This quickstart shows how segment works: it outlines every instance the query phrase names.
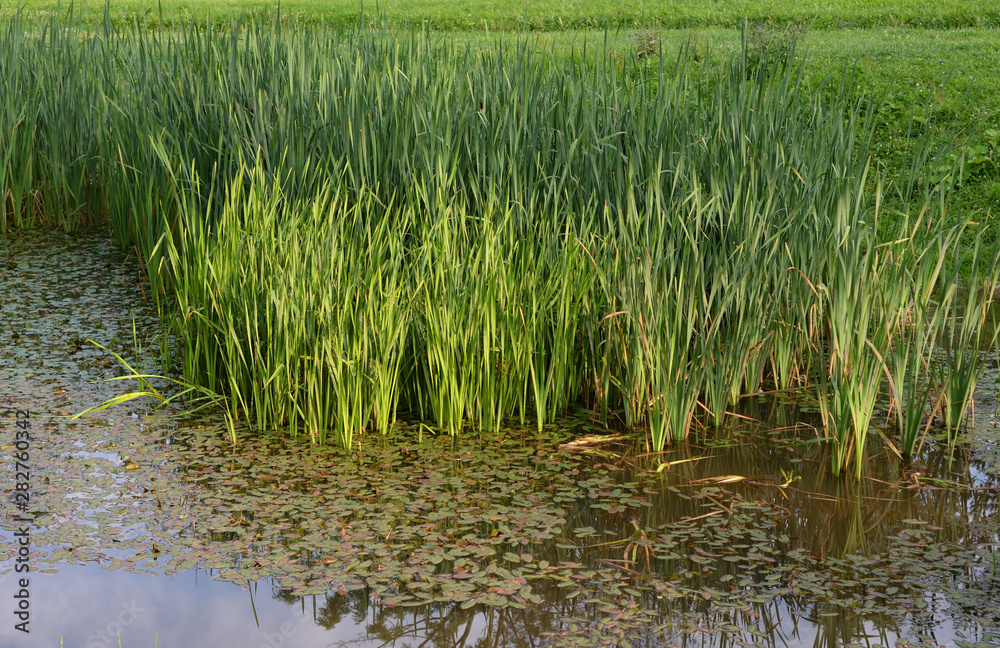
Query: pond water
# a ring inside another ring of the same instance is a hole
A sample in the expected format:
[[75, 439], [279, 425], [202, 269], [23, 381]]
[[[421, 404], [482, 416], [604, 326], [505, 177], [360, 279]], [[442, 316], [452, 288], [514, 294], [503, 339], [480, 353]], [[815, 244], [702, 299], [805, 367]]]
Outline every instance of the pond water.
[[[404, 422], [387, 439], [366, 437], [351, 454], [274, 433], [229, 445], [220, 418], [171, 410], [146, 416], [148, 403], [135, 401], [71, 422], [67, 416], [129, 389], [130, 381], [96, 382], [120, 373], [114, 358], [86, 342], [87, 337], [132, 358], [134, 325], [139, 342], [155, 352], [156, 310], [146, 299], [136, 258], [117, 252], [100, 232], [68, 235], [32, 233], [0, 241], [0, 440], [5, 454], [3, 543], [7, 554], [0, 570], [0, 646], [119, 646], [206, 647], [631, 645], [636, 646], [1000, 646], [1000, 450], [994, 361], [981, 384], [970, 441], [951, 457], [932, 446], [912, 465], [904, 465], [873, 443], [862, 481], [831, 478], [809, 405], [765, 400], [747, 403], [740, 425], [662, 455], [646, 455], [634, 432], [591, 444], [570, 441], [609, 432], [576, 411], [544, 433], [513, 427], [499, 435], [431, 436]], [[15, 475], [16, 410], [30, 410], [30, 505], [19, 511]], [[30, 636], [16, 630], [18, 539], [30, 536]]]

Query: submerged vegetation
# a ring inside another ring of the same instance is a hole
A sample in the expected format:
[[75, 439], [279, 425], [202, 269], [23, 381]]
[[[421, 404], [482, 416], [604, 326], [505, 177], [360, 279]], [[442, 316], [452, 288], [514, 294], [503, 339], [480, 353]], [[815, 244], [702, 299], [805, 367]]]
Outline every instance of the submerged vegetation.
[[[854, 96], [850, 69], [817, 91], [803, 83], [803, 67], [794, 56], [755, 60], [744, 52], [719, 66], [661, 53], [623, 61], [606, 52], [556, 59], [526, 42], [481, 51], [430, 35], [295, 29], [264, 22], [165, 33], [106, 24], [98, 31], [54, 21], [42, 29], [13, 18], [0, 34], [0, 229], [55, 222], [70, 231], [88, 220], [108, 219], [121, 246], [136, 245], [175, 339], [185, 381], [226, 397], [230, 414], [262, 430], [282, 429], [350, 447], [361, 431], [386, 433], [405, 409], [440, 431], [495, 430], [508, 419], [542, 426], [574, 403], [584, 403], [600, 421], [647, 429], [654, 451], [699, 429], [722, 426], [744, 396], [768, 389], [796, 390], [818, 401], [833, 474], [860, 470], [876, 402], [888, 397], [897, 422], [894, 445], [910, 457], [940, 414], [950, 445], [958, 440], [980, 371], [978, 353], [1000, 269], [985, 228], [970, 222], [939, 232], [953, 176], [927, 165], [950, 152], [922, 140], [902, 178], [890, 183], [870, 167], [875, 112], [870, 98]], [[899, 234], [887, 242], [878, 238], [880, 220], [893, 222]]]

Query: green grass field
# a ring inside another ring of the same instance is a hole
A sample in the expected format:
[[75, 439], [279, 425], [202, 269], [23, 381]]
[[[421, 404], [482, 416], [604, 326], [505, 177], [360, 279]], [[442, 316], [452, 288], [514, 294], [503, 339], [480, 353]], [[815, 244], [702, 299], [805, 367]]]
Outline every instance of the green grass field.
[[[559, 30], [584, 28], [653, 25], [663, 27], [736, 26], [746, 18], [752, 21], [811, 23], [816, 27], [924, 26], [929, 27], [992, 27], [1000, 24], [1000, 4], [992, 0], [974, 3], [961, 0], [895, 0], [884, 2], [861, 0], [834, 2], [827, 0], [673, 0], [619, 2], [610, 0], [538, 0], [522, 3], [499, 0], [389, 0], [364, 3], [365, 14], [378, 14], [394, 24], [428, 25], [437, 29], [512, 29], [526, 26], [535, 30]], [[246, 11], [275, 11], [279, 3], [272, 0], [169, 0], [162, 5], [166, 18], [176, 16], [220, 19]], [[280, 3], [282, 16], [341, 24], [356, 21], [363, 7], [359, 0], [286, 0]], [[111, 2], [112, 13], [116, 16], [141, 14], [148, 11], [153, 19], [158, 19], [160, 5], [153, 1], [126, 0]], [[51, 12], [68, 5], [54, 0], [26, 0], [23, 5], [28, 13]], [[87, 14], [96, 17], [103, 12], [103, 2], [86, 3]], [[11, 3], [5, 11], [10, 12], [16, 4]]]

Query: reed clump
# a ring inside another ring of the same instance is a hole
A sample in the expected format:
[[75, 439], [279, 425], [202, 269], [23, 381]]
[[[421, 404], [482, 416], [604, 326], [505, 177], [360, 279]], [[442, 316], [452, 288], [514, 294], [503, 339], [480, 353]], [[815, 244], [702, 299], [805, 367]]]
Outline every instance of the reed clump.
[[[146, 31], [139, 25], [93, 31], [56, 21], [41, 29], [14, 19], [0, 32], [0, 55], [6, 90], [0, 112], [0, 228], [43, 222], [75, 227], [83, 218], [106, 217], [121, 245], [136, 245], [158, 298], [169, 297], [185, 380], [213, 393], [224, 394], [233, 419], [245, 418], [260, 430], [286, 429], [349, 447], [361, 432], [387, 432], [401, 409], [416, 413], [439, 430], [497, 429], [505, 420], [543, 425], [574, 402], [588, 403], [599, 418], [647, 429], [654, 450], [686, 438], [694, 426], [719, 427], [743, 396], [767, 387], [812, 389], [824, 409], [833, 471], [859, 470], [875, 398], [892, 394], [903, 436], [910, 439], [941, 402], [951, 430], [961, 424], [977, 373], [958, 355], [928, 370], [942, 331], [958, 337], [950, 349], [972, 341], [959, 319], [946, 314], [960, 266], [989, 257], [972, 224], [944, 238], [917, 227], [889, 244], [875, 239], [883, 184], [868, 168], [874, 114], [869, 103], [854, 99], [849, 69], [817, 92], [793, 58], [754, 64], [745, 53], [720, 65], [698, 64], [684, 52], [622, 62], [604, 51], [580, 60], [555, 58], [525, 42], [479, 50], [427, 34], [291, 29], [259, 20], [232, 24], [225, 30]], [[905, 181], [884, 189], [897, 192], [897, 205], [917, 204], [927, 224], [942, 216], [946, 186]], [[993, 292], [972, 290], [961, 322], [980, 321]], [[638, 69], [651, 81], [635, 84]]]

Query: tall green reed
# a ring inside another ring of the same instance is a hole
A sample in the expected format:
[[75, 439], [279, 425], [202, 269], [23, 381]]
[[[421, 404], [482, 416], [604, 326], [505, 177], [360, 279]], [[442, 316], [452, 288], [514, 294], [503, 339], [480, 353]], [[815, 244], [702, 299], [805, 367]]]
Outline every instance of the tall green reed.
[[879, 350], [886, 348], [888, 328], [878, 325], [879, 310], [877, 286], [884, 262], [878, 251], [873, 233], [874, 227], [843, 213], [853, 206], [845, 200], [834, 218], [853, 223], [842, 230], [843, 240], [836, 250], [826, 285], [821, 285], [827, 338], [826, 367], [819, 380], [819, 400], [825, 426], [831, 434], [831, 473], [837, 477], [853, 463], [856, 477], [860, 475], [872, 415], [881, 384], [884, 361]]
[[[992, 334], [987, 334], [986, 320], [995, 297], [994, 289], [1000, 279], [1000, 258], [996, 247], [984, 249], [983, 231], [976, 232], [972, 246], [966, 248], [954, 247], [949, 280], [941, 282], [939, 292], [939, 307], [944, 312], [940, 348], [944, 358], [938, 363], [938, 384], [940, 391], [940, 411], [948, 443], [951, 447], [956, 443], [973, 403], [975, 391], [983, 369], [982, 360], [983, 347], [993, 347], [999, 333], [994, 325]], [[971, 279], [963, 283], [961, 275], [966, 271]]]
[[891, 256], [882, 281], [884, 324], [893, 340], [892, 349], [887, 356], [886, 375], [888, 379], [892, 409], [896, 415], [901, 456], [908, 460], [919, 451], [938, 404], [933, 402], [937, 383], [933, 360], [936, 341], [944, 313], [933, 301], [943, 265], [949, 249], [956, 239], [956, 228], [948, 233], [941, 232], [926, 243], [920, 243], [921, 218], [912, 223], [905, 217], [900, 224], [900, 235], [888, 251]]
[[[860, 450], [888, 334], [877, 327], [883, 258], [869, 232], [874, 203], [864, 181], [875, 112], [852, 96], [850, 71], [816, 89], [796, 59], [750, 72], [744, 56], [714, 66], [685, 55], [642, 68], [653, 77], [636, 84], [634, 71], [606, 49], [585, 60], [561, 59], [525, 40], [513, 46], [462, 45], [431, 34], [284, 28], [254, 18], [217, 31], [190, 25], [168, 33], [106, 23], [94, 32], [56, 20], [38, 29], [15, 19], [0, 34], [0, 56], [10, 92], [0, 99], [0, 195], [5, 223], [53, 222], [69, 227], [95, 216], [107, 216], [120, 244], [137, 246], [159, 299], [173, 304], [172, 326], [185, 379], [228, 398], [231, 415], [266, 431], [281, 428], [349, 446], [362, 431], [388, 431], [400, 410], [410, 410], [454, 434], [467, 427], [495, 429], [509, 419], [541, 426], [577, 400], [591, 405], [599, 419], [647, 428], [654, 449], [684, 438], [697, 419], [699, 401], [717, 426], [745, 394], [807, 384], [820, 356], [830, 421], [847, 426], [835, 445], [838, 456]], [[904, 190], [931, 206], [928, 221], [941, 212], [928, 185], [909, 183]]]

